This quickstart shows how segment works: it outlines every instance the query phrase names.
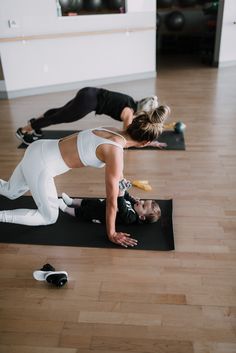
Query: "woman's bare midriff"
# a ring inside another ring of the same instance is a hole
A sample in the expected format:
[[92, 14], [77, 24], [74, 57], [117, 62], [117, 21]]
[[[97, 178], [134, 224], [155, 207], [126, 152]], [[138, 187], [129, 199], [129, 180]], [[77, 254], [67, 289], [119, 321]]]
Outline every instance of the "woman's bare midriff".
[[59, 147], [61, 155], [64, 161], [69, 168], [79, 168], [84, 166], [80, 159], [77, 148], [77, 137], [78, 133], [60, 140], [59, 143]]

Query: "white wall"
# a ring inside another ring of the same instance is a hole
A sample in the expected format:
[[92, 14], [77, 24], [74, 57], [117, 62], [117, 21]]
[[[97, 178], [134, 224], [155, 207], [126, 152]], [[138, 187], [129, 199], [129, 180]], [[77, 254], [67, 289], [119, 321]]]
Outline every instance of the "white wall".
[[[0, 52], [6, 88], [8, 97], [17, 96], [27, 94], [33, 94], [38, 91], [45, 92], [51, 90], [68, 89], [71, 84], [108, 79], [112, 81], [144, 76], [155, 76], [155, 44], [156, 0], [127, 0], [127, 14], [77, 16], [71, 17], [56, 17], [56, 0], [0, 0]], [[37, 40], [36, 35], [52, 36]], [[15, 27], [9, 28], [9, 21], [15, 21]], [[71, 36], [70, 33], [77, 33]], [[55, 35], [60, 35], [56, 39]]]
[[236, 64], [236, 0], [225, 0], [224, 3], [224, 8], [222, 26], [219, 57], [219, 62], [220, 66], [221, 66], [233, 63]]

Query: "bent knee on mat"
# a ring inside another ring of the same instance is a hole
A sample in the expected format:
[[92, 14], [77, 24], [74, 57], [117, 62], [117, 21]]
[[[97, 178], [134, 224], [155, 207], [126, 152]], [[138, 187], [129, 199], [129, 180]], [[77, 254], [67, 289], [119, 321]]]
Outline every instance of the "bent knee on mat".
[[51, 225], [56, 223], [57, 219], [58, 218], [53, 218], [55, 219], [45, 219], [43, 220], [43, 224], [41, 225]]
[[56, 223], [59, 215], [59, 212], [53, 212], [49, 213], [43, 216], [43, 225], [50, 225]]
[[14, 200], [20, 197], [22, 194], [9, 194], [5, 196], [7, 197], [7, 198], [11, 200]]

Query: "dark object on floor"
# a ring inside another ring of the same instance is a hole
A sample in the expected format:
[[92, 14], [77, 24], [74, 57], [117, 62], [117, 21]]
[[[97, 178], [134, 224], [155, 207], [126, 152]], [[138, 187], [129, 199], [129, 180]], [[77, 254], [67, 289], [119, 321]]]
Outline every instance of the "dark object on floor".
[[181, 133], [185, 130], [186, 126], [183, 122], [180, 121], [176, 123], [174, 127], [174, 131], [177, 133]]
[[[0, 223], [0, 243], [30, 244], [39, 245], [50, 245], [82, 247], [113, 248], [124, 250], [121, 246], [114, 244], [107, 238], [105, 225], [101, 224], [97, 224], [79, 220], [61, 212], [56, 224], [45, 226], [28, 226], [5, 223]], [[132, 237], [138, 239], [138, 245], [133, 248], [128, 248], [131, 250], [135, 249], [140, 250], [150, 250], [167, 251], [174, 250], [174, 240], [172, 216], [172, 200], [157, 200], [161, 210], [162, 216], [158, 222], [150, 224], [117, 225], [117, 231], [123, 231], [131, 234]], [[10, 200], [0, 195], [0, 210], [20, 208], [36, 208], [33, 199], [29, 196], [23, 196], [15, 200]]]
[[[167, 143], [167, 147], [162, 149], [165, 150], [185, 150], [185, 144], [184, 137], [183, 133], [177, 133], [173, 131], [164, 131], [160, 136], [158, 139], [159, 142], [163, 142]], [[43, 134], [42, 139], [59, 139], [67, 136], [77, 132], [78, 131], [72, 130], [43, 130]], [[152, 147], [148, 146], [148, 147], [141, 148], [136, 148], [134, 147], [128, 149], [132, 150], [160, 150], [160, 149], [156, 147]], [[22, 144], [17, 147], [19, 148], [25, 148], [28, 146], [23, 143]]]
[[59, 288], [63, 286], [67, 283], [68, 279], [68, 275], [67, 272], [63, 271], [56, 271], [54, 267], [51, 265], [47, 263], [39, 270], [37, 270], [33, 272], [33, 276], [36, 280], [41, 281], [45, 281], [49, 283], [54, 285]]
[[58, 273], [54, 273], [52, 272], [46, 276], [46, 281], [49, 283], [54, 285], [59, 288], [63, 286], [67, 283], [67, 278], [68, 278], [66, 273], [62, 272]]

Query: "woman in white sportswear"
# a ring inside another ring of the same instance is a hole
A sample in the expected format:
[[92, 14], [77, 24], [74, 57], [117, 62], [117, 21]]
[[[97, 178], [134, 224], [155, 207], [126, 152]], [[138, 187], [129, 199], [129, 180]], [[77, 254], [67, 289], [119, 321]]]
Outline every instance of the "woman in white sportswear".
[[126, 129], [120, 131], [115, 128], [100, 128], [88, 129], [59, 140], [40, 140], [35, 142], [28, 147], [21, 162], [16, 167], [8, 182], [0, 179], [0, 194], [10, 199], [15, 199], [30, 191], [38, 209], [20, 209], [0, 211], [0, 222], [14, 223], [33, 226], [54, 224], [57, 220], [59, 212], [59, 205], [57, 192], [54, 181], [54, 177], [64, 173], [71, 169], [89, 166], [97, 168], [105, 167], [105, 173], [106, 195], [107, 202], [106, 209], [106, 229], [108, 238], [113, 242], [121, 245], [125, 247], [130, 246], [136, 246], [137, 240], [130, 238], [129, 234], [121, 232], [116, 232], [115, 223], [117, 207], [117, 198], [119, 191], [119, 182], [123, 177], [123, 148], [132, 147], [141, 147], [146, 145], [157, 139], [162, 130], [164, 122], [170, 112], [169, 106], [160, 106], [151, 114], [143, 112], [138, 115]]

